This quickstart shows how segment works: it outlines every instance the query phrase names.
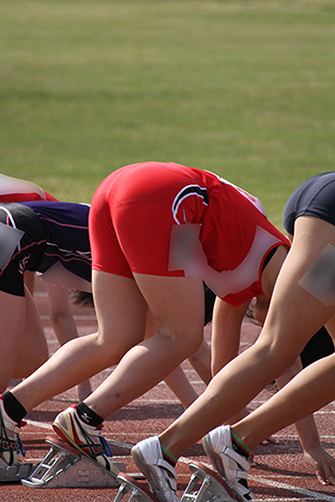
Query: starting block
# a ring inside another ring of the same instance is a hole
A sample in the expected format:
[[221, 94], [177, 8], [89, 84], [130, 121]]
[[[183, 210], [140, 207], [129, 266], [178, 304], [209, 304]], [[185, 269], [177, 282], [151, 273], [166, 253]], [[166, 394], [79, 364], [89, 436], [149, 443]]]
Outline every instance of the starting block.
[[[189, 464], [192, 476], [179, 502], [240, 502], [234, 491], [224, 479], [212, 470], [202, 464], [197, 462]], [[117, 478], [120, 484], [119, 490], [114, 502], [159, 502], [157, 497], [149, 490], [145, 484], [137, 482], [133, 478], [126, 474], [120, 473]]]
[[227, 481], [220, 476], [213, 470], [198, 462], [193, 462], [189, 464], [189, 469], [191, 470], [192, 474], [191, 478], [181, 498], [181, 502], [238, 502], [239, 500], [236, 494]]
[[114, 502], [121, 502], [125, 498], [127, 502], [159, 502], [157, 498], [147, 487], [144, 483], [140, 483], [128, 475], [124, 473], [120, 473], [117, 477], [120, 487], [117, 495]]
[[0, 466], [0, 483], [20, 483], [22, 479], [28, 477], [31, 473], [34, 467], [33, 463], [21, 463], [23, 464], [17, 463], [19, 464], [15, 464], [7, 466]]
[[[50, 444], [51, 448], [46, 456], [26, 478], [21, 480], [21, 484], [33, 488], [72, 488], [95, 487], [111, 487], [119, 485], [117, 478], [114, 474], [100, 466], [96, 462], [61, 440], [55, 437], [47, 437], [46, 442]], [[113, 465], [118, 472], [127, 470], [124, 463], [113, 462]]]

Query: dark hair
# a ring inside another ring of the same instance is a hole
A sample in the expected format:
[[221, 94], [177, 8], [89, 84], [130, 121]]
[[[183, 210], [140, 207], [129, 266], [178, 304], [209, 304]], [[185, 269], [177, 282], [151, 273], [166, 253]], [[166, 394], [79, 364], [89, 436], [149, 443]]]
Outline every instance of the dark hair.
[[245, 314], [245, 317], [251, 320], [252, 323], [258, 326], [260, 326], [259, 322], [254, 318], [253, 309], [253, 305], [250, 303]]
[[85, 307], [90, 307], [94, 308], [94, 304], [93, 297], [92, 293], [88, 292], [76, 291], [72, 291], [71, 294], [71, 299], [72, 297], [74, 305], [79, 305]]

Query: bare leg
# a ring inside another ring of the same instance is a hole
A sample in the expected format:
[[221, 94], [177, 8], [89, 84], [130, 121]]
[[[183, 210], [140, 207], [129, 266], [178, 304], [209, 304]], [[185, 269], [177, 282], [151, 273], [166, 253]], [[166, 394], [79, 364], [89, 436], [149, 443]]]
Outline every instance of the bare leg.
[[252, 450], [265, 438], [291, 424], [300, 420], [316, 411], [327, 404], [335, 398], [335, 389], [334, 385], [335, 373], [335, 354], [333, 354], [316, 362], [306, 368], [302, 371], [282, 389], [269, 400], [237, 424], [232, 427], [233, 431], [243, 442], [248, 447]]
[[28, 378], [11, 391], [24, 407], [28, 411], [40, 403], [59, 393], [71, 388], [107, 367], [117, 364], [126, 351], [143, 339], [147, 315], [147, 305], [133, 280], [100, 272], [94, 272], [94, 295], [100, 299], [96, 304], [97, 315], [99, 320], [102, 309], [105, 315], [99, 325], [99, 332], [75, 339], [62, 346], [47, 362]]
[[[180, 364], [178, 367], [167, 376], [166, 376], [164, 380], [166, 384], [175, 395], [186, 409], [198, 396], [185, 374]], [[151, 312], [149, 311], [146, 334], [146, 339], [157, 334], [157, 330]]]
[[26, 286], [26, 296], [22, 297], [0, 292], [0, 318], [1, 320], [0, 327], [1, 361], [0, 370], [0, 387], [2, 392], [5, 390], [9, 382], [10, 378], [22, 378], [27, 376], [40, 366], [48, 357], [48, 350], [43, 330], [37, 308]]
[[24, 275], [24, 281], [29, 291], [32, 296], [34, 295], [35, 283], [35, 277], [34, 272], [28, 271], [26, 271]]
[[203, 340], [202, 344], [198, 350], [192, 355], [188, 359], [192, 366], [203, 381], [207, 386], [212, 378], [211, 369], [211, 350], [209, 346], [205, 340]]
[[165, 382], [171, 390], [180, 401], [185, 409], [193, 403], [197, 399], [198, 395], [187, 378], [183, 370], [180, 365], [176, 369], [169, 374], [164, 380]]
[[178, 457], [188, 448], [212, 429], [224, 422], [244, 407], [271, 381], [276, 378], [293, 363], [308, 340], [333, 314], [335, 308], [325, 306], [299, 286], [299, 281], [328, 242], [335, 244], [333, 226], [325, 222], [311, 218], [299, 218], [296, 223], [296, 235], [291, 249], [279, 275], [263, 330], [255, 345], [233, 360], [215, 376], [203, 394], [183, 414], [179, 419], [160, 436], [162, 444], [174, 457]]
[[[126, 353], [114, 371], [104, 383], [86, 399], [85, 403], [104, 419], [158, 383], [174, 369], [191, 353], [200, 346], [203, 334], [203, 289], [200, 277], [176, 278], [136, 275], [136, 281], [106, 273], [93, 271], [93, 290], [99, 330], [97, 334], [89, 335], [69, 342], [58, 350], [44, 365], [12, 391], [14, 395], [28, 411], [38, 404], [90, 377], [107, 366], [117, 364], [120, 358]], [[158, 334], [150, 339], [143, 341], [148, 309], [148, 305], [154, 316]]]
[[135, 279], [153, 315], [157, 330], [157, 335], [143, 341], [127, 352], [114, 371], [84, 402], [104, 419], [122, 407], [147, 391], [162, 380], [176, 368], [180, 363], [197, 349], [201, 343], [203, 335], [204, 304], [202, 283], [199, 277], [180, 278], [151, 276], [135, 274]]

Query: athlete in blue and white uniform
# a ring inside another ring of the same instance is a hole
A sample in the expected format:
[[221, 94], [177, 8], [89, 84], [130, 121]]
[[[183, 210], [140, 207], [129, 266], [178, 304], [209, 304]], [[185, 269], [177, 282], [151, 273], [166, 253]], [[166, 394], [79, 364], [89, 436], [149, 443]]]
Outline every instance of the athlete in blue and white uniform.
[[[76, 324], [73, 317], [69, 294], [69, 289], [50, 284], [47, 287], [49, 302], [49, 316], [50, 322], [59, 343], [61, 345], [79, 336]], [[53, 196], [34, 183], [30, 181], [10, 176], [0, 173], [0, 204], [7, 203], [18, 203], [30, 201], [57, 201], [57, 199]], [[30, 294], [34, 296], [36, 277], [34, 271], [26, 271], [24, 275], [24, 281]], [[80, 401], [92, 392], [89, 380], [79, 383], [77, 389], [78, 397]], [[57, 274], [56, 283], [59, 281], [59, 274]], [[54, 268], [52, 276], [57, 272]], [[54, 278], [49, 277], [50, 281]]]
[[[0, 290], [14, 295], [24, 296], [23, 273], [28, 270], [37, 272], [45, 277], [47, 282], [85, 291], [91, 291], [91, 256], [88, 232], [89, 205], [52, 201], [37, 201], [35, 202], [28, 202], [5, 204], [0, 205], [0, 230], [5, 225], [23, 232], [15, 250], [9, 259], [7, 264], [0, 272]], [[56, 272], [52, 273], [56, 266]]]
[[5, 390], [11, 378], [22, 378], [27, 376], [48, 358], [48, 350], [41, 321], [33, 299], [24, 281], [24, 275], [26, 271], [38, 272], [50, 284], [86, 291], [91, 291], [91, 257], [88, 230], [89, 205], [66, 203], [55, 201], [32, 201], [18, 203], [0, 204], [0, 349], [1, 353], [0, 376], [0, 388]]

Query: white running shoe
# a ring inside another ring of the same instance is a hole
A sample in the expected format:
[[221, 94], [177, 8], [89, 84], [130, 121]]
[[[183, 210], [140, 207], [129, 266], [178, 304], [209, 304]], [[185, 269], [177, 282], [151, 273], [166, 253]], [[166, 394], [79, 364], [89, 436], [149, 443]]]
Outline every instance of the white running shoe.
[[111, 472], [116, 476], [120, 473], [109, 459], [113, 455], [109, 445], [105, 438], [103, 438], [101, 432], [102, 426], [95, 427], [88, 425], [81, 420], [77, 412], [76, 406], [72, 405], [56, 417], [52, 426], [54, 430], [64, 441], [73, 446], [83, 454], [95, 461], [101, 466]]
[[5, 466], [19, 463], [19, 452], [24, 456], [25, 452], [19, 436], [21, 426], [25, 425], [25, 422], [17, 423], [8, 416], [5, 410], [4, 405], [3, 397], [0, 393], [0, 466]]
[[202, 441], [206, 453], [210, 459], [215, 470], [223, 477], [228, 480], [241, 502], [248, 502], [252, 501], [252, 494], [248, 487], [247, 480], [248, 475], [247, 472], [250, 467], [249, 462], [241, 455], [234, 451], [232, 443], [230, 426], [220, 426], [213, 430], [204, 437]]
[[138, 443], [132, 448], [131, 453], [138, 468], [140, 469], [147, 479], [152, 491], [156, 495], [160, 502], [179, 502], [175, 492], [177, 488], [177, 474], [172, 465], [163, 459], [162, 450], [158, 436], [154, 436]]

